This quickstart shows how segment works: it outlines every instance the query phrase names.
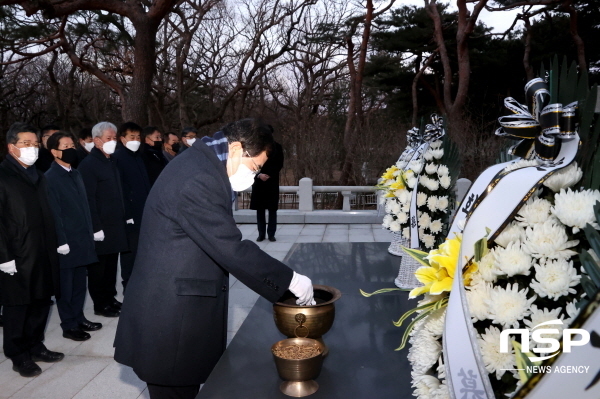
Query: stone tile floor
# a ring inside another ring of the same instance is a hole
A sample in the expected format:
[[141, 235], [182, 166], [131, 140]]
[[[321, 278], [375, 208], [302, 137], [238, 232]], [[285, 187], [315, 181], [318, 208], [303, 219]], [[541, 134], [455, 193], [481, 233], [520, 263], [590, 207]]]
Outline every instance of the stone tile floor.
[[[88, 296], [85, 308], [86, 317], [93, 321], [103, 323], [103, 329], [91, 333], [92, 338], [84, 342], [76, 342], [63, 338], [56, 306], [52, 306], [46, 333], [45, 344], [50, 350], [64, 352], [66, 356], [62, 362], [51, 364], [39, 363], [44, 373], [34, 378], [23, 378], [12, 370], [12, 362], [5, 357], [0, 348], [0, 399], [10, 398], [37, 399], [104, 399], [122, 399], [149, 398], [145, 383], [139, 380], [131, 368], [116, 363], [113, 359], [114, 350], [112, 346], [118, 320], [100, 317], [93, 314], [92, 303]], [[263, 241], [257, 245], [276, 259], [283, 260], [294, 243], [333, 242], [391, 242], [392, 234], [382, 229], [380, 224], [306, 224], [287, 224], [278, 226], [275, 242]], [[228, 342], [232, 339], [259, 296], [231, 276], [230, 281], [229, 301]], [[257, 236], [256, 225], [244, 224], [239, 227], [245, 239], [255, 240]], [[2, 331], [0, 327], [0, 341], [2, 338]], [[122, 300], [122, 294], [117, 298]]]

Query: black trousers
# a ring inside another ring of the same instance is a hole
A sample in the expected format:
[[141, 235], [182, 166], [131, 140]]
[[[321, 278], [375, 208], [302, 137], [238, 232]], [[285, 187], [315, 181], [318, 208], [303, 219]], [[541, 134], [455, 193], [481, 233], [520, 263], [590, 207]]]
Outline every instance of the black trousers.
[[38, 353], [46, 349], [43, 343], [45, 338], [44, 334], [51, 304], [50, 298], [46, 299], [35, 299], [28, 305], [3, 306], [3, 319], [4, 323], [3, 332], [3, 347], [5, 356], [9, 358], [16, 363], [20, 363], [26, 360], [29, 360], [32, 353]]
[[129, 245], [130, 250], [128, 252], [124, 252], [120, 254], [121, 275], [123, 287], [125, 292], [127, 283], [132, 273], [137, 252], [138, 245], [139, 239], [139, 230], [133, 230], [131, 231], [127, 231], [127, 237]]
[[268, 221], [268, 229], [267, 226], [265, 214], [265, 209], [261, 209], [257, 210], [257, 225], [259, 237], [265, 238], [265, 233], [267, 233], [269, 238], [273, 238], [275, 236], [277, 225], [277, 208], [268, 209], [269, 216]]
[[194, 399], [197, 395], [199, 391], [200, 385], [188, 386], [162, 386], [149, 383], [147, 384], [150, 397], [152, 399]]
[[116, 295], [116, 285], [118, 258], [119, 253], [98, 255], [99, 262], [87, 266], [88, 278], [88, 287], [94, 306], [94, 310], [101, 310], [112, 303]]
[[80, 323], [86, 321], [83, 311], [87, 288], [86, 285], [86, 278], [87, 270], [85, 265], [80, 267], [70, 268], [60, 270], [61, 297], [57, 301], [57, 307], [61, 321], [61, 327], [64, 331], [77, 328]]

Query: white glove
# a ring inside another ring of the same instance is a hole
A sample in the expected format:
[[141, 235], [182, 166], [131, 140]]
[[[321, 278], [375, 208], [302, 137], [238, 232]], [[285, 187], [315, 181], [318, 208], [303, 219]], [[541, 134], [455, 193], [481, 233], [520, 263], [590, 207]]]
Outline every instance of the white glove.
[[68, 244], [65, 244], [57, 248], [57, 251], [59, 254], [66, 255], [70, 252], [70, 248]]
[[298, 273], [294, 272], [293, 277], [290, 284], [289, 289], [294, 295], [298, 297], [295, 304], [302, 306], [315, 305], [314, 294], [313, 288], [311, 280], [307, 277]]
[[99, 232], [94, 233], [94, 240], [97, 241], [103, 241], [105, 237], [103, 230], [97, 231]]
[[126, 224], [134, 224], [134, 219], [130, 219], [126, 221]]
[[11, 275], [12, 275], [17, 272], [15, 260], [13, 260], [8, 262], [0, 264], [0, 270]]

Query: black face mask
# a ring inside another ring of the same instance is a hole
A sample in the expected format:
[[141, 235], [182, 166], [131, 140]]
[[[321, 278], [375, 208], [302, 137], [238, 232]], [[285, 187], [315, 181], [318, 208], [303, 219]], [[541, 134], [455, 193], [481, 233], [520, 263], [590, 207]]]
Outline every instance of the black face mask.
[[73, 148], [69, 148], [61, 151], [62, 152], [62, 156], [60, 159], [64, 162], [71, 165], [72, 167], [76, 167], [78, 163], [78, 157], [77, 150]]
[[171, 147], [173, 152], [177, 153], [178, 151], [179, 153], [180, 147], [180, 143], [174, 143]]
[[158, 150], [162, 150], [163, 146], [163, 142], [161, 141], [154, 141], [154, 149]]

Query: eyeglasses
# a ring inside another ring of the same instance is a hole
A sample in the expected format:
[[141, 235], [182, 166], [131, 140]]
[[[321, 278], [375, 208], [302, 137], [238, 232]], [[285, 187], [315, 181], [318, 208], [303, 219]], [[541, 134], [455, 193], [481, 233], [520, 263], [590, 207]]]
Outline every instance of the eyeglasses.
[[20, 144], [24, 146], [22, 147], [31, 147], [38, 148], [40, 147], [39, 143], [33, 143], [30, 141], [19, 141], [15, 144]]
[[247, 150], [246, 153], [247, 157], [249, 157], [255, 167], [255, 170], [253, 171], [255, 174], [259, 174], [261, 169], [262, 168], [258, 166], [248, 152]]
[[190, 139], [192, 139], [198, 137], [194, 134], [191, 135], [183, 136], [183, 138]]

